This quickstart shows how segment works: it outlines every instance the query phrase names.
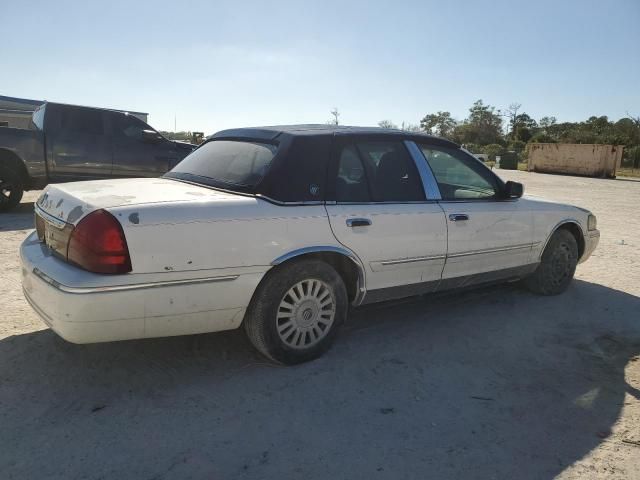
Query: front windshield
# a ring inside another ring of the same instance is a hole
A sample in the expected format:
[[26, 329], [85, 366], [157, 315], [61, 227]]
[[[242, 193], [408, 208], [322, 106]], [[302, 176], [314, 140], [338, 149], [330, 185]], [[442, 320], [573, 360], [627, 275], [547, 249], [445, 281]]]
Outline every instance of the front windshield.
[[216, 187], [228, 188], [239, 187], [243, 190], [249, 191], [259, 183], [265, 176], [277, 151], [277, 146], [272, 144], [248, 141], [224, 140], [214, 140], [203, 145], [185, 158], [173, 169], [165, 175], [167, 177], [192, 181]]

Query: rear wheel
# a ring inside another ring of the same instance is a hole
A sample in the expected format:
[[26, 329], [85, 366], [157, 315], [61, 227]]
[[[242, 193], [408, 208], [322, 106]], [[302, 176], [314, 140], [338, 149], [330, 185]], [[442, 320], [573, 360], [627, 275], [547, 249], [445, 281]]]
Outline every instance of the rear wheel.
[[577, 264], [578, 256], [578, 246], [575, 238], [568, 230], [560, 229], [553, 234], [546, 247], [542, 255], [541, 261], [535, 272], [529, 277], [524, 280], [525, 286], [535, 293], [542, 295], [556, 295], [565, 291], [573, 278]]
[[0, 165], [0, 212], [5, 212], [10, 210], [16, 206], [20, 201], [23, 195], [24, 188], [23, 181], [19, 173], [4, 165]]
[[275, 361], [285, 364], [295, 364], [315, 359], [324, 353], [332, 344], [347, 313], [347, 295], [345, 286], [339, 274], [329, 265], [321, 261], [311, 260], [302, 260], [282, 266], [271, 272], [258, 288], [248, 310], [244, 323], [245, 330], [250, 341], [262, 354]]

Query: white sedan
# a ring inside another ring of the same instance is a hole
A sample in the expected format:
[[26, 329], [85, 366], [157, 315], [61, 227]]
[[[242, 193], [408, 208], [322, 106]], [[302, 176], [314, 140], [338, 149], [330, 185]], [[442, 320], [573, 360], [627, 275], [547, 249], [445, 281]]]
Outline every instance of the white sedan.
[[287, 365], [313, 359], [329, 348], [347, 315], [349, 306], [500, 281], [520, 280], [534, 292], [545, 295], [559, 294], [568, 287], [578, 263], [587, 260], [600, 239], [595, 218], [589, 211], [573, 206], [522, 197], [522, 184], [503, 181], [481, 162], [451, 142], [424, 134], [369, 128], [321, 126], [285, 126], [227, 130], [215, 134], [162, 178], [109, 180], [50, 185], [36, 202], [36, 229], [21, 246], [24, 295], [46, 324], [69, 342], [86, 343], [213, 332], [243, 327], [254, 346], [269, 358]]

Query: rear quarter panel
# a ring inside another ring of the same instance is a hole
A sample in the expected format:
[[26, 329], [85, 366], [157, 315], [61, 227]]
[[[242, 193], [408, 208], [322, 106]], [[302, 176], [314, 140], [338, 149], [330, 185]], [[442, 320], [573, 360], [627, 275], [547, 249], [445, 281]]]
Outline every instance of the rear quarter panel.
[[332, 234], [324, 205], [292, 206], [279, 206], [258, 198], [237, 196], [235, 200], [212, 202], [178, 202], [169, 204], [133, 205], [109, 209], [120, 221], [123, 227], [131, 256], [133, 273], [158, 273], [220, 269], [256, 269], [265, 271], [276, 258], [299, 248], [322, 245], [340, 246]]

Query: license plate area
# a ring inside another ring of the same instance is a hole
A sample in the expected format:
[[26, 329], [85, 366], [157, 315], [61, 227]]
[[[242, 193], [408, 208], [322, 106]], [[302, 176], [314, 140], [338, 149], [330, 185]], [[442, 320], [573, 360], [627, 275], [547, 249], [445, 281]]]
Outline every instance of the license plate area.
[[67, 223], [48, 214], [38, 207], [35, 208], [35, 222], [38, 238], [42, 244], [48, 247], [54, 252], [66, 259], [67, 247], [71, 232], [73, 229], [73, 225]]

